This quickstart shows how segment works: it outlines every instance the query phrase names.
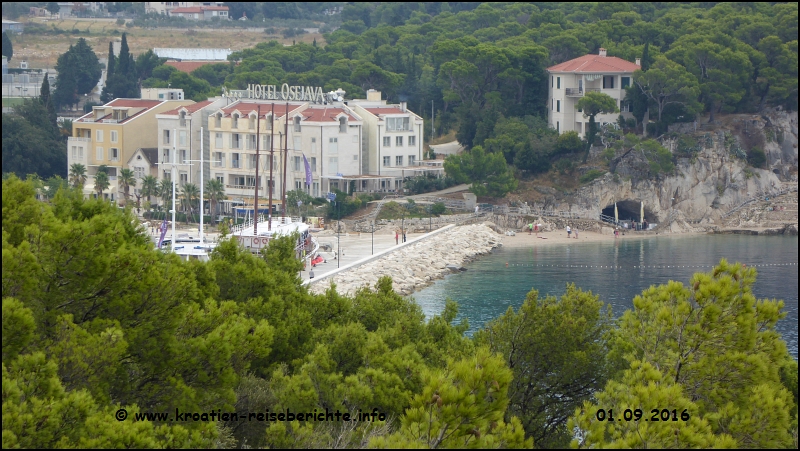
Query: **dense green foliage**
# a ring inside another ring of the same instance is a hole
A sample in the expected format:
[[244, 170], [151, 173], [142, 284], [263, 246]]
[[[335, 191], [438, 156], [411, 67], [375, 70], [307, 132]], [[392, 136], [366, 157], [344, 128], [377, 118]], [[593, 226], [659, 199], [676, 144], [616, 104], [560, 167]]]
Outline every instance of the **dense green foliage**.
[[480, 145], [458, 155], [451, 155], [446, 158], [444, 165], [446, 173], [458, 183], [471, 183], [470, 191], [476, 195], [483, 196], [501, 197], [516, 188], [517, 182], [513, 177], [510, 169], [506, 163], [504, 156], [500, 153], [486, 153]]
[[[466, 321], [454, 326], [457, 307], [449, 300], [442, 315], [425, 320], [418, 304], [395, 293], [388, 277], [348, 298], [331, 291], [314, 296], [301, 284], [293, 237], [276, 239], [260, 256], [251, 255], [232, 240], [220, 242], [208, 263], [181, 261], [177, 256], [157, 251], [132, 214], [100, 199], [84, 200], [78, 190], [61, 190], [46, 204], [35, 199], [34, 181], [3, 180], [2, 219], [3, 258], [2, 273], [3, 447], [309, 447], [508, 447], [559, 446], [576, 437], [586, 445], [787, 447], [797, 435], [797, 366], [773, 326], [782, 315], [780, 302], [754, 299], [750, 291], [756, 271], [723, 262], [710, 274], [695, 274], [689, 287], [674, 282], [646, 290], [616, 324], [598, 297], [570, 286], [561, 298], [543, 298], [532, 290], [522, 307], [491, 322], [472, 340], [465, 337]], [[176, 412], [189, 412], [306, 412], [326, 409], [348, 413], [377, 411], [387, 415], [386, 421], [336, 422], [132, 421], [137, 412]], [[682, 423], [598, 422], [597, 409], [624, 406], [687, 409], [692, 418]], [[129, 411], [126, 422], [112, 418], [120, 407]]]
[[65, 177], [67, 173], [67, 156], [65, 144], [55, 122], [54, 112], [40, 99], [28, 99], [22, 104], [14, 107], [14, 114], [2, 114], [2, 172], [22, 175], [35, 174], [42, 178], [49, 178], [55, 175]]
[[59, 108], [74, 105], [78, 102], [79, 96], [90, 93], [100, 79], [102, 71], [98, 58], [84, 38], [79, 38], [75, 45], [71, 45], [65, 53], [59, 56], [55, 67], [58, 73], [55, 91], [53, 97], [54, 107]]
[[[609, 382], [594, 402], [586, 401], [574, 416], [570, 426], [578, 428], [576, 441], [582, 446], [637, 447], [737, 447], [772, 448], [794, 446], [797, 440], [796, 382], [782, 375], [783, 368], [796, 372], [796, 362], [788, 353], [785, 343], [775, 330], [775, 324], [782, 316], [783, 301], [757, 300], [751, 290], [756, 274], [755, 269], [722, 261], [712, 272], [694, 274], [687, 287], [677, 282], [650, 288], [634, 299], [634, 309], [624, 313], [613, 340], [614, 348], [610, 355], [622, 358], [630, 367], [620, 376]], [[690, 419], [679, 424], [672, 421], [626, 422], [597, 421], [596, 414], [599, 408], [613, 408], [621, 414], [624, 408], [641, 408], [648, 419], [652, 410], [666, 407], [690, 414]]]

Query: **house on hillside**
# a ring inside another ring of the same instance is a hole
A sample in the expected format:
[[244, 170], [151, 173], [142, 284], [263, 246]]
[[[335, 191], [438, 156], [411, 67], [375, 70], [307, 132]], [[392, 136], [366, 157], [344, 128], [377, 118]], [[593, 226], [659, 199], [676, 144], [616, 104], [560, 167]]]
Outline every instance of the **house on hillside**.
[[[598, 55], [590, 54], [552, 66], [547, 69], [550, 76], [548, 119], [549, 125], [560, 133], [576, 130], [582, 138], [588, 129], [588, 117], [584, 116], [576, 107], [578, 101], [588, 92], [601, 92], [615, 99], [620, 112], [626, 119], [632, 117], [629, 104], [625, 100], [626, 88], [631, 85], [634, 71], [641, 69], [640, 58], [633, 63], [617, 57], [607, 56], [607, 50], [600, 47]], [[597, 115], [596, 121], [599, 125], [616, 122], [619, 113]]]

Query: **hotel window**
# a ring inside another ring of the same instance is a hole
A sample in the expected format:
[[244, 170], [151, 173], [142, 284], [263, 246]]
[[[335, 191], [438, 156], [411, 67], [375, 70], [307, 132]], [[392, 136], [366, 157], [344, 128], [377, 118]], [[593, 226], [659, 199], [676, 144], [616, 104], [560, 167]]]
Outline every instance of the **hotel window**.
[[249, 122], [248, 126], [250, 130], [254, 130], [255, 129], [256, 121], [256, 116], [251, 114], [249, 117]]
[[384, 156], [383, 159], [383, 166], [385, 167], [389, 167], [390, 165], [390, 157], [388, 156]]
[[318, 171], [317, 170], [317, 162], [316, 157], [311, 157], [310, 162], [311, 171], [314, 172]]
[[257, 135], [253, 134], [248, 134], [247, 137], [248, 142], [247, 147], [248, 150], [256, 150], [257, 142]]
[[408, 162], [410, 166], [416, 165], [415, 164], [416, 162], [415, 158], [417, 157], [414, 155], [409, 155], [408, 158]]
[[623, 89], [629, 87], [631, 83], [630, 82], [630, 77], [621, 77], [621, 88]]
[[185, 172], [181, 171], [179, 175], [179, 185], [182, 186], [186, 185], [188, 182], [188, 174]]
[[313, 196], [315, 197], [319, 197], [319, 184], [318, 182], [314, 182], [312, 183], [313, 191]]
[[99, 142], [103, 142], [104, 137], [103, 136], [103, 130], [97, 130], [96, 133], [96, 141]]
[[223, 114], [219, 113], [215, 116], [215, 127], [217, 128], [221, 128], [221, 123], [222, 115]]
[[339, 120], [339, 133], [346, 133], [347, 129], [347, 121], [345, 117], [340, 117]]
[[184, 146], [186, 145], [187, 135], [186, 131], [179, 131], [179, 139], [178, 144], [182, 146]]
[[328, 149], [330, 153], [337, 153], [338, 151], [338, 138], [329, 138], [329, 145]]
[[561, 89], [560, 77], [556, 77], [557, 87], [555, 88], [560, 89]]
[[169, 170], [164, 170], [162, 179], [167, 181], [171, 180], [171, 171]]
[[294, 156], [293, 161], [293, 170], [296, 171], [300, 171], [301, 169], [301, 158], [298, 156]]
[[232, 185], [237, 188], [241, 188], [241, 187], [245, 186], [245, 177], [243, 176], [232, 176], [231, 179], [232, 181]]
[[400, 117], [396, 118], [387, 118], [387, 131], [393, 131], [410, 130], [409, 126], [410, 122], [408, 117]]
[[111, 148], [110, 151], [110, 157], [111, 161], [118, 161], [119, 159], [119, 149], [117, 148]]
[[224, 156], [222, 152], [215, 152], [214, 155], [214, 159], [213, 166], [216, 167], [224, 167]]
[[170, 144], [170, 131], [168, 130], [163, 130], [163, 144]]
[[403, 166], [403, 156], [396, 156], [396, 166]]
[[186, 113], [185, 111], [181, 111], [180, 113], [179, 126], [182, 127], [186, 127]]
[[237, 114], [233, 114], [232, 119], [232, 128], [234, 129], [238, 129], [238, 123], [239, 115]]
[[236, 169], [240, 168], [240, 164], [239, 153], [232, 153], [231, 155], [232, 159], [231, 168], [235, 168]]
[[134, 174], [137, 180], [140, 180], [144, 178], [145, 174], [145, 168], [143, 167], [134, 167]]
[[215, 135], [215, 148], [221, 149], [223, 146], [223, 134], [220, 132], [216, 132]]
[[96, 147], [96, 160], [103, 160], [103, 151], [104, 151], [103, 147]]
[[301, 132], [300, 117], [295, 117], [294, 120], [294, 131], [296, 132]]
[[330, 157], [329, 160], [329, 173], [333, 174], [337, 174], [339, 173], [338, 168], [338, 157]]
[[316, 139], [317, 138], [313, 137], [311, 139], [311, 153], [315, 153], [317, 152], [317, 148]]
[[560, 112], [560, 100], [556, 100], [556, 112]]
[[301, 137], [299, 137], [295, 136], [293, 139], [293, 150], [297, 151], [301, 151], [302, 149], [301, 141]]
[[603, 89], [613, 89], [614, 87], [614, 80], [615, 76], [603, 76]]
[[302, 190], [302, 186], [303, 182], [301, 181], [295, 181], [295, 190]]
[[257, 160], [255, 155], [248, 154], [247, 157], [248, 165], [248, 169], [255, 169]]
[[185, 164], [186, 162], [186, 150], [184, 149], [180, 149], [180, 154], [179, 152], [180, 158], [180, 160], [179, 160], [181, 164]]
[[110, 134], [112, 143], [117, 143], [118, 141], [118, 132], [116, 131], [111, 131]]
[[383, 146], [386, 147], [390, 147], [390, 137], [384, 137], [383, 140]]
[[402, 147], [403, 145], [403, 137], [401, 136], [397, 136], [396, 139], [396, 146], [398, 147]]
[[271, 135], [265, 135], [263, 138], [263, 145], [262, 150], [268, 151], [270, 149], [271, 141]]
[[230, 142], [230, 148], [235, 149], [240, 149], [240, 134], [236, 133], [232, 133], [231, 135]]
[[170, 150], [167, 148], [163, 148], [162, 151], [162, 163], [169, 163], [171, 162], [170, 157]]
[[224, 186], [224, 175], [222, 174], [215, 174], [215, 179]]
[[271, 113], [265, 116], [266, 124], [266, 129], [268, 130], [272, 130], [273, 126], [274, 119]]
[[408, 137], [408, 146], [415, 146], [416, 144], [416, 136], [412, 136], [414, 135]]

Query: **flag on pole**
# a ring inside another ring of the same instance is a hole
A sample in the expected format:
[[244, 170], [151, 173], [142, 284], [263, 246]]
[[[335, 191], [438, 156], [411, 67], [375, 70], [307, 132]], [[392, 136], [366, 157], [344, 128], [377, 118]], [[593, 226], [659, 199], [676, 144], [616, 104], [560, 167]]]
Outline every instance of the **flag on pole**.
[[309, 186], [312, 184], [312, 174], [310, 166], [308, 160], [304, 154], [303, 153], [303, 157], [305, 169], [306, 185]]
[[[167, 225], [167, 221], [168, 220], [164, 219], [160, 227], [160, 237], [158, 243], [158, 248], [161, 249], [163, 241], [167, 232], [168, 227]], [[174, 246], [174, 242], [172, 245]]]

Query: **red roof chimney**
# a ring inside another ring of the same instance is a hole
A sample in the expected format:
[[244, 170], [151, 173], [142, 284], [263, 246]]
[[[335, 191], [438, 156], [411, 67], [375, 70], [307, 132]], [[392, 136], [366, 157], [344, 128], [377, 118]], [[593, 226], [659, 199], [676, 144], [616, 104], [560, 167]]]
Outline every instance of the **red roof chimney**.
[[600, 48], [599, 51], [599, 56], [604, 57], [608, 56], [607, 55], [607, 52], [605, 48]]

